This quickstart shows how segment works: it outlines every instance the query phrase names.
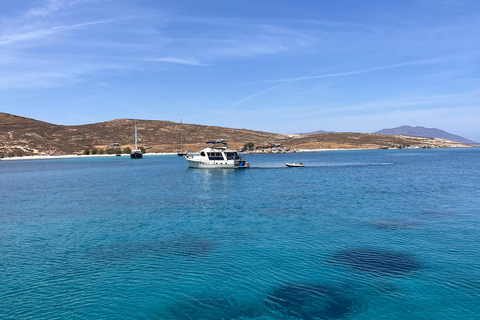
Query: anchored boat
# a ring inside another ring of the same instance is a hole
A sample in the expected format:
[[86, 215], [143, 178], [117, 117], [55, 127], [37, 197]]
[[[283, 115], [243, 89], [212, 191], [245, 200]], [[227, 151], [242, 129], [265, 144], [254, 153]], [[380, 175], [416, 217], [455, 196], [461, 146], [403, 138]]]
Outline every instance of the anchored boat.
[[143, 158], [143, 155], [141, 149], [138, 149], [137, 144], [137, 131], [136, 118], [135, 121], [135, 149], [131, 152], [130, 157], [133, 159], [139, 159]]
[[249, 163], [238, 155], [236, 150], [229, 150], [227, 147], [227, 142], [223, 140], [211, 141], [207, 142], [209, 147], [202, 149], [199, 153], [194, 155], [186, 156], [187, 163], [190, 168], [227, 168], [231, 169], [244, 168], [249, 168]]
[[180, 130], [179, 147], [179, 151], [177, 153], [178, 156], [185, 156], [189, 154], [182, 148], [183, 138], [182, 132], [183, 126], [182, 120], [181, 119], [180, 126]]

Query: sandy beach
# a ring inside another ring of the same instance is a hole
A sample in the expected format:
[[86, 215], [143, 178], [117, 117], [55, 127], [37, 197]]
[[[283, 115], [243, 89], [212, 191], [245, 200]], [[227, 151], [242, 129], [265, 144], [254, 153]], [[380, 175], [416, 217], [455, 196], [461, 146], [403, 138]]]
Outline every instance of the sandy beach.
[[[53, 159], [57, 159], [78, 158], [85, 158], [108, 157], [116, 157], [116, 155], [114, 154], [106, 154], [84, 155], [80, 155], [73, 154], [69, 155], [38, 155], [32, 156], [12, 157], [0, 158], [0, 160], [32, 160]], [[176, 153], [147, 153], [143, 155], [145, 156], [160, 155], [176, 155]], [[125, 157], [129, 157], [129, 155], [127, 154], [123, 154], [120, 156]]]
[[[56, 159], [81, 158], [111, 157], [116, 157], [116, 154], [109, 154], [81, 155], [71, 154], [69, 155], [38, 155], [30, 156], [14, 157], [10, 157], [0, 158], [0, 160], [8, 161], [11, 160], [33, 160]], [[364, 149], [302, 149], [297, 151], [297, 153], [314, 152], [334, 151], [347, 150], [366, 150]], [[158, 155], [162, 156], [167, 155], [176, 155], [176, 153], [145, 153], [144, 156], [151, 156]], [[129, 154], [122, 154], [121, 157], [129, 157]], [[268, 153], [261, 153], [264, 154], [270, 154]]]

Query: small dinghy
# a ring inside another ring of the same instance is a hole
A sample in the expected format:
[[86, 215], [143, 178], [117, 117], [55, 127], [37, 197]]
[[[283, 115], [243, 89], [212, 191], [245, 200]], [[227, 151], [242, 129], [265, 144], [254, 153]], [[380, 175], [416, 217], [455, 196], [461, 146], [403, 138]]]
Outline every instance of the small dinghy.
[[286, 163], [286, 166], [289, 167], [303, 167], [305, 166], [301, 163]]

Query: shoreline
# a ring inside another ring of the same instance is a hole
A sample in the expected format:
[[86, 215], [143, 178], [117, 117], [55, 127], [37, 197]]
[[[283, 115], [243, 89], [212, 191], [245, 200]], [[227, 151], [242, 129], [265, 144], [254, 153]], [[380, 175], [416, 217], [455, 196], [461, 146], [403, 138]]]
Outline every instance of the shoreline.
[[[79, 154], [81, 155], [73, 154], [67, 155], [36, 155], [16, 157], [10, 157], [0, 158], [0, 161], [29, 160], [61, 159], [84, 158], [109, 157], [117, 157], [116, 154], [103, 154], [87, 155]], [[317, 152], [330, 151], [353, 150], [368, 150], [366, 149], [362, 149], [357, 149], [302, 149], [297, 151], [296, 153]], [[176, 155], [176, 153], [146, 153], [142, 156], [161, 156]], [[284, 153], [250, 153], [238, 152], [244, 154], [286, 154]], [[121, 157], [129, 157], [129, 154], [122, 154]]]
[[[117, 154], [106, 154], [84, 155], [71, 154], [69, 155], [36, 155], [16, 157], [10, 157], [0, 158], [0, 161], [30, 160], [60, 159], [84, 158], [107, 157], [117, 157]], [[277, 154], [300, 153], [317, 152], [340, 151], [353, 151], [376, 150], [401, 150], [403, 149], [377, 149], [367, 148], [343, 149], [339, 148], [334, 149], [330, 148], [326, 149], [299, 149], [295, 152], [237, 152], [243, 154]], [[144, 156], [163, 156], [176, 155], [176, 153], [145, 153]], [[463, 148], [478, 147], [476, 146], [462, 146], [460, 147], [443, 147], [447, 149], [452, 148]], [[412, 150], [419, 149], [421, 148], [405, 148], [404, 150]], [[129, 157], [129, 154], [122, 154], [121, 157]], [[436, 149], [444, 149], [442, 148], [433, 148]], [[194, 154], [194, 152], [190, 154]]]
[[[5, 161], [16, 160], [35, 160], [54, 159], [58, 159], [81, 158], [85, 158], [108, 157], [117, 157], [117, 155], [115, 154], [105, 154], [85, 155], [81, 154], [83, 155], [69, 154], [71, 155], [38, 155], [28, 156], [14, 157], [10, 157], [0, 158], [0, 161], [7, 160]], [[147, 153], [142, 155], [145, 155], [143, 156], [158, 155], [176, 155], [176, 153]], [[131, 155], [125, 154], [120, 155], [123, 157], [128, 157]]]

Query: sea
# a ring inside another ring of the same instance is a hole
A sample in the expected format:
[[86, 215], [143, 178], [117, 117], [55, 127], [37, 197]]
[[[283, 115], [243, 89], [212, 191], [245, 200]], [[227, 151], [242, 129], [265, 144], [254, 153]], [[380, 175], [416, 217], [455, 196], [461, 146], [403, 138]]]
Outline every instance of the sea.
[[[284, 154], [246, 154], [252, 168], [235, 170], [189, 169], [183, 157], [168, 155], [147, 155], [139, 161], [128, 157], [82, 157], [67, 159], [0, 161], [0, 319], [166, 319], [255, 319], [259, 320], [282, 319], [480, 319], [480, 148], [453, 148], [447, 149], [334, 151]], [[305, 168], [286, 168], [286, 162], [303, 162]]]

